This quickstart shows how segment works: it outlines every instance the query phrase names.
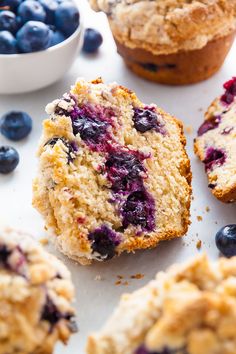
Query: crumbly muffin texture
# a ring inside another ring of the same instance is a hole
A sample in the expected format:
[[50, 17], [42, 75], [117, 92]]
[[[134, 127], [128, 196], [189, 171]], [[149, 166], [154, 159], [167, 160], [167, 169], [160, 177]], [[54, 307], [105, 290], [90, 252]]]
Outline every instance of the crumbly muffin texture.
[[155, 279], [146, 286], [131, 294], [124, 294], [116, 310], [101, 331], [90, 336], [87, 345], [87, 354], [236, 354], [236, 346], [235, 328], [236, 324], [236, 258], [227, 259], [223, 258], [214, 263], [209, 261], [204, 254], [183, 265], [174, 265], [166, 272], [159, 272]]
[[71, 334], [76, 330], [76, 325], [74, 319], [75, 312], [71, 305], [72, 300], [74, 296], [74, 290], [68, 270], [58, 259], [47, 252], [28, 235], [8, 229], [0, 230], [0, 354], [52, 354], [55, 343], [59, 340], [66, 343]]
[[195, 140], [195, 153], [199, 156], [200, 160], [204, 163], [209, 183], [208, 185], [214, 195], [220, 200], [224, 202], [236, 202], [236, 117], [236, 77], [224, 84], [225, 91], [223, 95], [213, 101], [205, 115], [205, 120], [198, 130], [198, 136]]
[[89, 83], [81, 78], [68, 94], [48, 105], [46, 109], [51, 118], [44, 121], [42, 138], [39, 150], [39, 171], [33, 187], [34, 193], [33, 204], [42, 214], [46, 221], [46, 225], [56, 236], [55, 241], [63, 253], [83, 264], [88, 264], [94, 259], [104, 261], [123, 251], [131, 251], [142, 248], [154, 247], [161, 240], [182, 236], [186, 233], [188, 226], [191, 189], [190, 184], [191, 177], [189, 160], [184, 149], [185, 142], [181, 123], [153, 104], [148, 106], [139, 101], [133, 92], [114, 83], [106, 86], [100, 79]]
[[90, 0], [92, 7], [96, 10], [105, 12], [108, 16], [110, 24], [114, 37], [121, 43], [130, 48], [141, 48], [158, 55], [175, 53], [181, 51], [193, 50], [203, 48], [210, 41], [226, 36], [236, 29], [236, 0], [153, 0]]

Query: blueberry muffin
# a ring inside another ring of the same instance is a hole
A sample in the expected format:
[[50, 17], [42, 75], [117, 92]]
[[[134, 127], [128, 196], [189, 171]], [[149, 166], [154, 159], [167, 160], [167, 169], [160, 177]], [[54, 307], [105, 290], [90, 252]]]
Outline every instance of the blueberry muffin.
[[234, 40], [236, 24], [236, 0], [160, 0], [90, 0], [92, 7], [98, 11], [106, 12], [117, 47], [118, 52], [123, 58], [126, 64], [133, 72], [147, 79], [161, 83], [174, 85], [194, 83], [206, 79], [219, 70]]
[[8, 229], [0, 230], [0, 354], [51, 354], [57, 341], [67, 342], [70, 336], [76, 329], [76, 325], [74, 319], [75, 312], [71, 305], [72, 300], [74, 296], [74, 290], [69, 273], [65, 266], [55, 257], [49, 254], [28, 235]]
[[223, 95], [213, 101], [205, 115], [205, 120], [198, 130], [198, 136], [195, 140], [195, 152], [204, 164], [208, 179], [208, 185], [214, 195], [220, 200], [224, 202], [236, 202], [236, 98], [236, 78], [235, 78], [225, 83], [224, 86], [225, 91]]
[[222, 259], [212, 264], [205, 255], [201, 255], [185, 264], [172, 266], [167, 272], [161, 272], [157, 274], [156, 278], [144, 287], [131, 294], [124, 294], [118, 306], [101, 331], [90, 336], [87, 343], [87, 354], [235, 354], [236, 342], [235, 332], [236, 320], [236, 257], [229, 259]]
[[33, 187], [33, 204], [46, 219], [46, 227], [56, 234], [56, 242], [63, 253], [83, 264], [88, 264], [94, 259], [105, 261], [124, 251], [130, 252], [137, 249], [155, 247], [159, 241], [184, 235], [188, 230], [191, 189], [190, 184], [191, 177], [189, 160], [185, 151], [185, 140], [180, 122], [166, 113], [154, 104], [145, 106], [133, 92], [114, 83], [106, 85], [100, 80], [89, 82], [80, 79], [68, 94], [48, 105], [46, 109], [51, 118], [44, 121], [42, 138], [39, 150], [39, 171]]

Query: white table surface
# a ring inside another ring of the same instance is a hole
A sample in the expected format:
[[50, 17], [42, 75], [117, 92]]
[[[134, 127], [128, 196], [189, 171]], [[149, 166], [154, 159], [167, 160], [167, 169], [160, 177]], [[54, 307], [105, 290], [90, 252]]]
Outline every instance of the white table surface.
[[[55, 354], [83, 354], [87, 335], [91, 332], [100, 328], [117, 303], [121, 294], [138, 288], [154, 277], [157, 271], [164, 269], [174, 262], [183, 261], [198, 253], [196, 245], [198, 239], [202, 240], [202, 251], [206, 252], [212, 258], [217, 258], [219, 254], [215, 246], [214, 237], [216, 232], [221, 226], [236, 222], [236, 206], [223, 204], [215, 199], [207, 187], [207, 180], [202, 166], [193, 153], [193, 140], [197, 128], [203, 120], [203, 112], [215, 97], [222, 92], [222, 84], [236, 73], [235, 59], [236, 55], [236, 44], [232, 50], [220, 72], [207, 81], [195, 85], [183, 87], [169, 87], [150, 83], [135, 76], [127, 70], [116, 51], [115, 46], [105, 16], [101, 14], [96, 14], [91, 11], [85, 0], [81, 0], [79, 5], [83, 8], [85, 26], [98, 28], [102, 32], [104, 39], [104, 43], [97, 55], [88, 56], [80, 54], [73, 66], [65, 77], [59, 82], [45, 89], [28, 94], [7, 96], [0, 96], [0, 115], [11, 109], [25, 110], [33, 117], [34, 125], [32, 133], [25, 141], [11, 144], [20, 152], [20, 163], [14, 173], [4, 176], [0, 174], [0, 223], [10, 225], [25, 230], [38, 237], [45, 236], [42, 217], [31, 207], [31, 184], [36, 171], [37, 162], [35, 156], [36, 149], [41, 132], [42, 120], [47, 117], [43, 109], [47, 103], [66, 92], [79, 75], [89, 80], [102, 76], [105, 82], [115, 81], [135, 91], [141, 100], [148, 104], [154, 102], [172, 114], [182, 119], [185, 125], [193, 127], [193, 134], [187, 134], [187, 148], [191, 161], [193, 176], [193, 183], [192, 224], [187, 235], [182, 239], [164, 242], [154, 250], [140, 251], [133, 255], [124, 255], [107, 263], [102, 264], [98, 263], [85, 267], [76, 264], [57, 252], [50, 245], [50, 250], [66, 263], [71, 271], [76, 288], [76, 306], [80, 331], [72, 337], [67, 347], [58, 344]], [[124, 275], [129, 285], [114, 285], [119, 274]], [[129, 279], [130, 275], [143, 272], [144, 278], [139, 280]], [[0, 136], [0, 144], [10, 144], [7, 140]], [[95, 280], [97, 275], [101, 275], [101, 280]], [[202, 221], [198, 221], [197, 216], [202, 216]], [[207, 205], [211, 211], [206, 212]]]

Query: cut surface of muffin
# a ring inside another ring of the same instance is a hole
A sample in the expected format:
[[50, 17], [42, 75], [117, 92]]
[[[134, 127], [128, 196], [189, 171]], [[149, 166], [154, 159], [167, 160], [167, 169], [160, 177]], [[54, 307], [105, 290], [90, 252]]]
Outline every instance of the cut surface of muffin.
[[34, 182], [34, 193], [33, 204], [44, 216], [47, 227], [52, 229], [56, 235], [56, 241], [62, 252], [81, 263], [91, 263], [92, 259], [107, 260], [124, 251], [132, 252], [136, 249], [154, 247], [161, 240], [182, 236], [186, 233], [188, 227], [191, 190], [190, 183], [191, 177], [189, 160], [184, 149], [185, 143], [181, 123], [156, 106], [143, 104], [133, 92], [114, 83], [106, 85], [100, 80], [89, 82], [79, 79], [69, 94], [47, 106], [50, 118], [44, 121], [43, 134], [39, 150], [39, 173]]
[[236, 77], [224, 84], [225, 91], [223, 95], [213, 101], [205, 115], [205, 120], [198, 130], [198, 136], [195, 140], [195, 151], [198, 156], [205, 166], [205, 170], [208, 177], [208, 185], [214, 195], [220, 200], [224, 202], [236, 202], [236, 98]]
[[236, 258], [226, 259], [221, 259], [216, 262], [210, 262], [204, 254], [182, 265], [175, 264], [166, 272], [161, 272], [157, 274], [156, 278], [144, 287], [130, 294], [124, 294], [119, 304], [110, 318], [100, 331], [89, 336], [87, 344], [87, 354], [235, 354], [236, 342], [234, 333], [236, 322]]

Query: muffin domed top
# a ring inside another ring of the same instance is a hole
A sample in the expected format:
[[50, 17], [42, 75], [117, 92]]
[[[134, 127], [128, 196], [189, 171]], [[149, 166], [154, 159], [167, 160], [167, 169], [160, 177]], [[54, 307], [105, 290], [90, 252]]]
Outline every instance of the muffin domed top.
[[112, 31], [116, 39], [123, 44], [131, 48], [140, 48], [148, 50], [155, 54], [166, 54], [175, 53], [181, 50], [191, 50], [203, 48], [210, 41], [221, 37], [227, 35], [236, 28], [236, 0], [130, 0], [90, 0], [92, 6], [95, 10], [105, 12], [108, 16]]

